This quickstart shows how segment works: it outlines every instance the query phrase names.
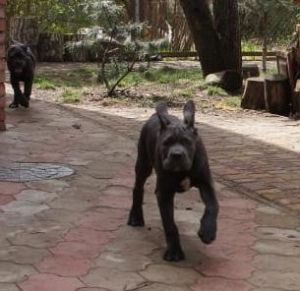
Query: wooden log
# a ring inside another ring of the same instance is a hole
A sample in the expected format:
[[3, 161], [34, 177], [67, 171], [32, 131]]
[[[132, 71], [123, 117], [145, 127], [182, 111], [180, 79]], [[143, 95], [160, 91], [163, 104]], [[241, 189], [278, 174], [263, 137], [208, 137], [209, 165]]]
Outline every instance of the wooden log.
[[260, 110], [266, 109], [265, 108], [264, 87], [264, 83], [265, 81], [263, 77], [252, 77], [247, 79], [245, 89], [243, 94], [241, 103], [241, 107], [245, 109]]
[[38, 60], [44, 62], [62, 62], [63, 60], [64, 48], [64, 44], [63, 35], [59, 33], [50, 33], [44, 32], [39, 34], [38, 47], [37, 45], [38, 56]]
[[34, 55], [37, 56], [37, 52], [38, 34], [39, 36], [38, 27], [38, 18], [34, 16], [22, 16], [18, 17], [13, 17], [10, 21], [10, 34], [9, 36], [11, 41], [16, 41], [29, 45]]
[[300, 117], [300, 79], [297, 79], [295, 88], [292, 95], [292, 110], [291, 112], [292, 116], [298, 115], [296, 116]]
[[291, 91], [290, 87], [289, 80], [286, 76], [278, 74], [276, 75], [270, 75], [265, 78], [264, 94], [265, 98], [265, 103], [267, 111], [271, 113], [276, 114], [287, 116], [290, 111], [291, 97]]
[[207, 75], [205, 79], [205, 84], [209, 85], [218, 86], [225, 90], [230, 92], [234, 92], [238, 90], [242, 87], [242, 77], [240, 73], [234, 70], [228, 70], [226, 71], [222, 71]]
[[246, 64], [242, 65], [242, 73], [243, 79], [246, 79], [252, 77], [259, 77], [260, 74], [258, 65], [256, 64]]

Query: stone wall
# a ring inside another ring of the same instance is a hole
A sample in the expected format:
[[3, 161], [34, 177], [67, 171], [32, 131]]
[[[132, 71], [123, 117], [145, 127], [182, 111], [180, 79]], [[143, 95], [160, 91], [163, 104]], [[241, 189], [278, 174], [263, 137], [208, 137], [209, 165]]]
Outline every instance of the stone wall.
[[5, 4], [6, 0], [0, 0], [0, 131], [4, 131], [6, 129], [5, 122], [5, 84], [4, 86], [5, 78], [5, 20]]

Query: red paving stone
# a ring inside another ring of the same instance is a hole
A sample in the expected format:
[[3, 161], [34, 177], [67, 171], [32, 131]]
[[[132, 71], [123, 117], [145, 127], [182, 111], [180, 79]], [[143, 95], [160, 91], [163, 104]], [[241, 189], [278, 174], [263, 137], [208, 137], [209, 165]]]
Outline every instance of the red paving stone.
[[85, 259], [78, 259], [71, 257], [63, 255], [56, 256], [50, 256], [43, 259], [44, 260], [34, 266], [42, 273], [54, 274], [63, 277], [71, 277], [82, 276], [87, 274], [88, 270], [93, 267], [93, 263], [89, 260]]
[[26, 189], [28, 189], [23, 183], [5, 182], [0, 182], [0, 195], [15, 195]]
[[49, 274], [39, 274], [31, 276], [27, 281], [18, 284], [18, 287], [23, 291], [75, 291], [80, 288], [84, 287], [84, 285], [76, 278], [65, 278]]
[[113, 208], [122, 209], [130, 209], [131, 203], [131, 198], [127, 197], [114, 196], [102, 195], [100, 199], [99, 197], [99, 205]]
[[14, 201], [14, 197], [11, 195], [0, 195], [0, 205], [5, 205], [13, 201]]

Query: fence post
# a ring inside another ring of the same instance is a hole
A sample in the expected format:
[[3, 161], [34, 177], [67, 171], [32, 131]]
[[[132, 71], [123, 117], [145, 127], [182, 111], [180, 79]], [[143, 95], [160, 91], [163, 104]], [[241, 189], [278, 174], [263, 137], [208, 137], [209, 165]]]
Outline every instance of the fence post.
[[5, 84], [4, 86], [5, 78], [5, 21], [6, 23], [5, 16], [5, 6], [6, 0], [0, 0], [0, 131], [4, 131], [6, 130], [5, 121]]
[[266, 11], [264, 11], [263, 20], [263, 50], [262, 48], [263, 53], [262, 58], [262, 62], [263, 72], [266, 72], [267, 68], [267, 45], [268, 39], [267, 31], [268, 21], [268, 15]]

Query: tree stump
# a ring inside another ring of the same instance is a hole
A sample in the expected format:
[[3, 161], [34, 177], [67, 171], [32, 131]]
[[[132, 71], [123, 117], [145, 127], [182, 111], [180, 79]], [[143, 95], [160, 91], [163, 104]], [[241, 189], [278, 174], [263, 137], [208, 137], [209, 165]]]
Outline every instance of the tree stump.
[[48, 62], [62, 62], [63, 60], [64, 48], [64, 44], [63, 35], [59, 33], [50, 33], [44, 32], [39, 35], [37, 50], [38, 54], [38, 59], [39, 61]]
[[257, 64], [244, 64], [242, 67], [242, 73], [243, 79], [246, 79], [252, 77], [259, 77], [260, 75], [259, 68]]
[[264, 96], [265, 94], [265, 103], [267, 111], [271, 113], [276, 114], [287, 116], [290, 111], [291, 96], [291, 91], [289, 81], [287, 77], [283, 75], [278, 74], [276, 75], [270, 75], [265, 78], [265, 88], [264, 86], [265, 91]]
[[264, 82], [265, 82], [264, 78], [260, 77], [253, 77], [247, 79], [245, 89], [242, 97], [241, 106], [244, 109], [261, 110], [265, 109], [264, 87]]
[[10, 40], [12, 41], [16, 41], [29, 45], [34, 55], [37, 56], [37, 52], [38, 34], [39, 36], [38, 27], [38, 18], [34, 16], [21, 16], [19, 17], [13, 17], [10, 22]]
[[299, 119], [300, 115], [300, 80], [299, 78], [296, 82], [296, 85], [293, 94], [291, 95], [292, 97], [291, 105], [292, 103], [291, 117], [296, 118], [294, 119]]
[[237, 71], [233, 70], [229, 70], [225, 71], [222, 71], [207, 75], [205, 79], [205, 83], [208, 85], [218, 86], [225, 90], [230, 92], [234, 92], [238, 90], [242, 87], [242, 78], [241, 74]]

